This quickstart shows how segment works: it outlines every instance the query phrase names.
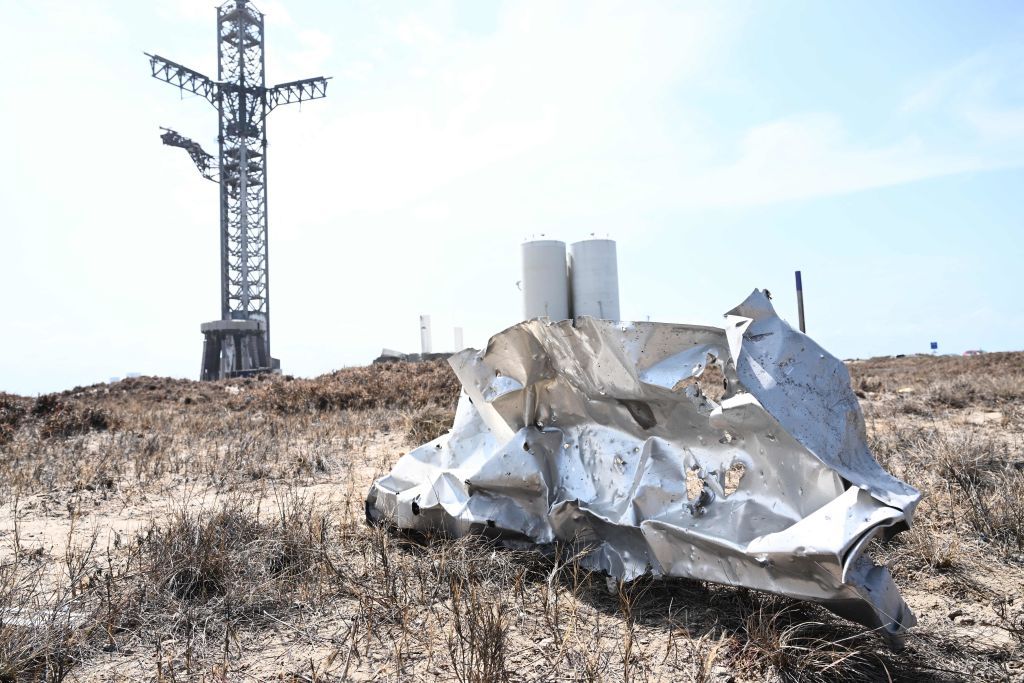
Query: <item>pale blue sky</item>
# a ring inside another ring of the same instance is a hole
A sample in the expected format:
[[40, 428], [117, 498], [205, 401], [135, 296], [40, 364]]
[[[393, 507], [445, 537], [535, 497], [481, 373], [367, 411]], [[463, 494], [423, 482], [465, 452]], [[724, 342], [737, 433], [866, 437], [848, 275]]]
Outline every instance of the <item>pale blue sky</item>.
[[[794, 322], [793, 270], [804, 272], [809, 333], [839, 357], [921, 352], [935, 339], [943, 351], [1024, 349], [1024, 309], [1020, 302], [1024, 217], [1024, 2], [946, 2], [403, 2], [271, 0], [255, 3], [267, 16], [269, 82], [333, 75], [327, 100], [278, 109], [268, 121], [273, 348], [288, 373], [306, 376], [370, 361], [383, 346], [417, 351], [419, 313], [433, 315], [435, 347], [450, 347], [452, 325], [464, 326], [467, 344], [476, 345], [519, 318], [519, 243], [533, 234], [573, 241], [594, 233], [617, 239], [623, 317], [714, 324], [756, 286], [771, 289], [779, 312]], [[200, 323], [218, 316], [217, 188], [199, 177], [184, 152], [160, 145], [158, 126], [169, 126], [214, 149], [217, 116], [209, 105], [150, 78], [144, 50], [214, 73], [214, 3], [206, 0], [0, 0], [0, 128], [6, 137], [0, 175], [0, 390], [31, 394], [100, 381], [129, 371], [195, 378], [200, 367]]]

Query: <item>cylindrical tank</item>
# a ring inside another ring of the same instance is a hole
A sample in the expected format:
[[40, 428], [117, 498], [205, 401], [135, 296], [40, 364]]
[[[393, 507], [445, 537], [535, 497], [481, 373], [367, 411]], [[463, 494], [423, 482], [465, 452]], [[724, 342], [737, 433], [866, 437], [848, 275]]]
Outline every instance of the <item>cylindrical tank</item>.
[[573, 243], [570, 248], [570, 266], [572, 289], [572, 311], [574, 316], [586, 315], [601, 319], [618, 321], [620, 317], [616, 243], [609, 239], [592, 239]]
[[428, 354], [432, 352], [431, 315], [421, 315], [420, 318], [421, 344], [421, 354]]
[[526, 320], [538, 317], [548, 317], [555, 321], [570, 318], [570, 304], [566, 256], [566, 246], [564, 242], [552, 240], [536, 240], [522, 243], [522, 269], [523, 315]]

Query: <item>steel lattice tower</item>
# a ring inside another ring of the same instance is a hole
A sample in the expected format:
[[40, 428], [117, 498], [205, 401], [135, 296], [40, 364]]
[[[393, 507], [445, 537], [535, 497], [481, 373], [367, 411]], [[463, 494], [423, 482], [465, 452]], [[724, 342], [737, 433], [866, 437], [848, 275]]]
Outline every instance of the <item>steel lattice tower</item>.
[[218, 163], [200, 145], [167, 128], [161, 137], [165, 144], [186, 149], [204, 177], [220, 184], [221, 320], [203, 324], [204, 344], [201, 379], [207, 380], [279, 369], [279, 362], [270, 355], [269, 268], [267, 242], [266, 116], [279, 105], [326, 97], [327, 78], [316, 77], [265, 87], [264, 16], [245, 0], [229, 0], [217, 8], [218, 72], [216, 81], [186, 67], [148, 52], [153, 77], [206, 99], [219, 110]]

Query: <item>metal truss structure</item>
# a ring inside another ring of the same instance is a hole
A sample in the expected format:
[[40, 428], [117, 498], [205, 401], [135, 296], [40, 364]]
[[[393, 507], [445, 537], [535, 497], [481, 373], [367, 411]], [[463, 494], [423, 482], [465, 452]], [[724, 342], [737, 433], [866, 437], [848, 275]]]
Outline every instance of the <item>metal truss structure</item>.
[[[270, 355], [269, 304], [269, 274], [267, 235], [266, 117], [276, 106], [326, 97], [327, 78], [315, 77], [267, 87], [265, 83], [264, 16], [246, 0], [229, 0], [217, 8], [218, 72], [216, 81], [196, 71], [157, 55], [148, 54], [153, 77], [208, 100], [219, 112], [218, 162], [197, 143], [167, 128], [161, 138], [165, 144], [187, 150], [203, 177], [220, 184], [221, 321], [202, 325], [205, 339], [201, 377], [204, 381], [278, 369], [279, 363]], [[248, 321], [240, 327], [237, 321]]]

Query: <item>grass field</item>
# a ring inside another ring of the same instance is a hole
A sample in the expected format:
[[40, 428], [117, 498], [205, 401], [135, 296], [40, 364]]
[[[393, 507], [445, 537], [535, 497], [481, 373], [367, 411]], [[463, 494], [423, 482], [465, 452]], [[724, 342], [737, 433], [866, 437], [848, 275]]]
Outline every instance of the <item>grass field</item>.
[[848, 362], [877, 459], [894, 474], [923, 491], [915, 528], [871, 552], [888, 565], [919, 621], [902, 652], [889, 652], [878, 636], [812, 605], [760, 593], [695, 581], [642, 579], [619, 587], [582, 570], [574, 557], [504, 550], [479, 539], [410, 539], [364, 523], [364, 497], [369, 485], [404, 452], [446, 430], [453, 414], [459, 385], [445, 363], [399, 364], [347, 369], [312, 380], [271, 377], [204, 383], [143, 377], [31, 399], [0, 394], [0, 680], [286, 680], [620, 681], [866, 680], [1024, 680], [1024, 353], [996, 353], [970, 358], [917, 356]]

